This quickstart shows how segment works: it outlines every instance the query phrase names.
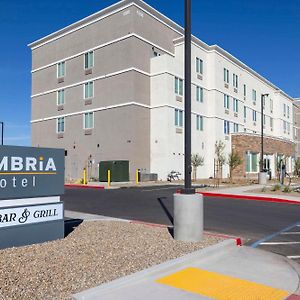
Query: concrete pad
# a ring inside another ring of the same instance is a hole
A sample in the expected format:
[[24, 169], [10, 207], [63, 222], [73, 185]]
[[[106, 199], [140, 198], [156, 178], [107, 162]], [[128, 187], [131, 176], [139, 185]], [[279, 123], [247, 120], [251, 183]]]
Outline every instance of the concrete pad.
[[129, 220], [114, 218], [101, 215], [91, 214], [79, 212], [73, 211], [65, 210], [65, 217], [68, 218], [75, 219], [79, 219], [87, 221], [122, 221], [129, 222]]
[[[254, 283], [265, 286], [265, 291], [268, 287], [283, 291], [288, 295], [294, 294], [298, 290], [299, 281], [298, 270], [284, 257], [260, 250], [247, 247], [236, 247], [236, 240], [227, 240], [218, 244], [148, 269], [116, 280], [112, 282], [84, 291], [73, 296], [73, 299], [80, 300], [90, 300], [94, 299], [111, 300], [133, 300], [137, 299], [152, 300], [211, 299], [211, 298], [182, 289], [158, 283], [158, 280], [189, 268], [195, 268], [204, 271], [214, 272], [217, 276], [230, 276], [242, 282], [248, 281], [250, 284]], [[241, 299], [248, 299], [245, 295], [241, 295]]]

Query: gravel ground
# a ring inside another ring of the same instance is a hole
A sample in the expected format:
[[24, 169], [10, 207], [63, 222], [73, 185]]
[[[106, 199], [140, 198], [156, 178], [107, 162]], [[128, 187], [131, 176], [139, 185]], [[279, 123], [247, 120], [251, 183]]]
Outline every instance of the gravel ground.
[[208, 236], [200, 243], [186, 243], [174, 241], [166, 228], [151, 227], [139, 224], [132, 224], [124, 222], [102, 221], [95, 222], [84, 222], [63, 240], [16, 248], [5, 249], [0, 251], [0, 299], [36, 300], [41, 299], [70, 299], [71, 294], [81, 291], [138, 271], [211, 245], [224, 240], [220, 238]]

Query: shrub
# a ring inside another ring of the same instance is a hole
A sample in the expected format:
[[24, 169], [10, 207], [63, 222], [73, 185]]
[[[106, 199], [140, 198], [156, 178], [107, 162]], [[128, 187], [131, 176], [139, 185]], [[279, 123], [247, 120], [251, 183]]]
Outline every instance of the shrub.
[[291, 190], [289, 186], [285, 186], [283, 190], [284, 193], [290, 193], [291, 191]]
[[272, 191], [277, 191], [281, 189], [281, 188], [280, 184], [277, 184], [273, 186]]

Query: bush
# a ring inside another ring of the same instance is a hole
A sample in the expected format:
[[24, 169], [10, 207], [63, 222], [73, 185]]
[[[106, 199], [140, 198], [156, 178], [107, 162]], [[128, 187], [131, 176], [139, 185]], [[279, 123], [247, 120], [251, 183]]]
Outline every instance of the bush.
[[272, 191], [279, 191], [281, 188], [280, 184], [276, 184], [276, 186], [275, 184], [271, 190]]
[[261, 191], [262, 193], [263, 191], [263, 193], [267, 191], [267, 188], [265, 187], [263, 187]]
[[291, 191], [291, 190], [289, 186], [285, 186], [283, 190], [284, 193], [290, 193]]

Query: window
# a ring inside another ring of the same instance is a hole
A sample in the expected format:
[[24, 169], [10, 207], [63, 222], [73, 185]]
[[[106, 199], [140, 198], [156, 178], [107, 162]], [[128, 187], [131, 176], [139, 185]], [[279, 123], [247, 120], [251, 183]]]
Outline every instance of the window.
[[257, 113], [254, 109], [253, 111], [253, 115], [252, 113], [253, 118], [253, 122], [256, 122], [257, 120]]
[[183, 111], [178, 109], [175, 109], [175, 126], [179, 127], [183, 127]]
[[196, 118], [196, 129], [199, 131], [203, 131], [203, 116], [201, 116], [197, 115]]
[[57, 119], [57, 133], [64, 133], [65, 131], [65, 118], [63, 117], [61, 117]]
[[270, 126], [272, 130], [273, 128], [273, 118], [270, 117]]
[[273, 113], [273, 101], [274, 100], [270, 99], [270, 112]]
[[236, 112], [237, 114], [238, 110], [238, 100], [234, 98], [233, 99], [233, 106], [234, 112]]
[[57, 91], [57, 105], [64, 105], [65, 101], [65, 90], [61, 90]]
[[233, 86], [236, 88], [238, 88], [238, 75], [234, 74], [233, 75]]
[[286, 133], [287, 126], [287, 122], [285, 121], [283, 121], [283, 125], [284, 133]]
[[183, 96], [183, 80], [177, 77], [175, 77], [175, 94], [182, 96]]
[[88, 82], [84, 84], [84, 99], [93, 98], [94, 94], [94, 83], [92, 82]]
[[289, 135], [290, 133], [290, 124], [291, 123], [287, 122], [287, 131]]
[[247, 108], [248, 107], [244, 106], [244, 117], [246, 120], [247, 116]]
[[286, 115], [286, 104], [283, 104], [284, 118]]
[[196, 58], [196, 72], [200, 74], [203, 74], [203, 60], [198, 58]]
[[225, 68], [224, 69], [224, 81], [225, 83], [229, 83], [229, 70]]
[[224, 121], [224, 134], [228, 135], [230, 132], [230, 122], [225, 120]]
[[85, 113], [84, 116], [84, 129], [92, 129], [94, 126], [94, 113], [90, 112], [89, 113]]
[[229, 109], [229, 96], [225, 94], [224, 95], [224, 107], [227, 109]]
[[94, 64], [94, 53], [95, 52], [91, 51], [87, 53], [85, 53], [84, 60], [84, 67], [85, 69], [89, 69], [93, 68]]
[[258, 171], [258, 166], [257, 153], [247, 153], [246, 168], [246, 172], [250, 173], [252, 172], [254, 173]]
[[234, 133], [237, 133], [239, 130], [239, 125], [235, 123], [234, 124], [233, 128], [234, 126]]
[[266, 97], [264, 96], [262, 97], [263, 105], [263, 109], [265, 109], [266, 103]]
[[65, 76], [65, 62], [61, 62], [57, 64], [57, 78], [61, 78]]
[[245, 91], [243, 93], [245, 98], [247, 93], [247, 88], [245, 83], [243, 86], [244, 87], [243, 91]]
[[256, 102], [256, 90], [253, 89], [252, 92], [252, 98], [253, 102]]
[[290, 108], [291, 107], [287, 106], [287, 118], [291, 117], [290, 116]]
[[198, 86], [197, 85], [196, 92], [196, 98], [198, 102], [203, 102], [204, 95], [203, 94], [203, 88]]

